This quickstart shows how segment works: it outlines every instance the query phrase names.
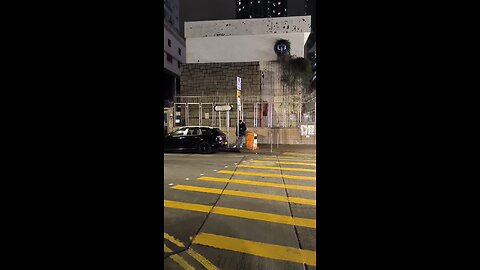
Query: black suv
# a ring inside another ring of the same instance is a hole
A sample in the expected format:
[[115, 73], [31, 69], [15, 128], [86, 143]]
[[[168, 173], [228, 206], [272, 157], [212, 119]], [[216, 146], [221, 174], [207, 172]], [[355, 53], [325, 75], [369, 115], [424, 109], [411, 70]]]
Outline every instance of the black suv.
[[226, 135], [220, 129], [211, 127], [201, 126], [188, 126], [186, 127], [182, 127], [173, 132], [169, 133], [165, 138], [164, 145], [164, 151], [197, 151], [200, 153], [211, 153], [228, 145]]

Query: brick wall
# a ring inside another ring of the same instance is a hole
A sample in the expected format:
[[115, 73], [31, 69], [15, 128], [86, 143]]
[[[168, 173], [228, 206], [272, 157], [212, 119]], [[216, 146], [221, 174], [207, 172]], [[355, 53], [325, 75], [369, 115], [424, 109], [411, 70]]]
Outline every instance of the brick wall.
[[235, 99], [236, 91], [236, 76], [242, 77], [242, 95], [260, 95], [260, 80], [261, 76], [259, 66], [259, 62], [244, 62], [242, 63], [197, 63], [183, 64], [181, 70], [181, 78], [180, 95], [185, 96], [221, 96], [230, 95]]
[[[241, 63], [192, 63], [182, 65], [181, 72], [181, 77], [180, 96], [209, 96], [211, 97], [228, 96], [231, 104], [234, 106], [230, 116], [230, 125], [235, 127], [237, 122], [236, 117], [236, 76], [242, 77], [242, 96], [261, 96], [261, 72], [259, 66], [259, 62], [243, 62]], [[253, 104], [248, 103], [243, 107], [244, 119], [247, 125], [253, 126]], [[190, 115], [198, 115], [198, 109], [194, 106], [190, 106]], [[189, 125], [198, 125], [198, 120], [193, 118]]]

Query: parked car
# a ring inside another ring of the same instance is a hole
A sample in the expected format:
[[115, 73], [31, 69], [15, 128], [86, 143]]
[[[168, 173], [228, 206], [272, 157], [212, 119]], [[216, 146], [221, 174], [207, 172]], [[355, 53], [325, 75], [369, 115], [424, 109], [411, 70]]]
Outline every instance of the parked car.
[[165, 138], [164, 145], [164, 151], [197, 151], [200, 153], [211, 153], [228, 145], [226, 134], [217, 128], [202, 126], [188, 126], [186, 127], [182, 127], [173, 132], [169, 133]]

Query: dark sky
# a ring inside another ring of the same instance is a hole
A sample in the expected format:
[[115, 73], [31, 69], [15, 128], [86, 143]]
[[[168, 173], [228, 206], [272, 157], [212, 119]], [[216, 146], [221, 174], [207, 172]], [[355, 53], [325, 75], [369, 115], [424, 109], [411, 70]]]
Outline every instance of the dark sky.
[[[184, 21], [220, 20], [235, 19], [236, 14], [235, 10], [236, 0], [180, 0], [180, 34], [184, 36]], [[288, 0], [287, 11], [288, 16], [304, 16], [304, 0]], [[315, 20], [315, 14], [312, 14], [312, 25]], [[314, 28], [313, 24], [311, 28]], [[309, 0], [314, 1], [316, 0]]]
[[184, 33], [184, 22], [187, 21], [220, 20], [235, 19], [236, 14], [235, 9], [236, 0], [180, 0], [180, 32], [183, 37]]

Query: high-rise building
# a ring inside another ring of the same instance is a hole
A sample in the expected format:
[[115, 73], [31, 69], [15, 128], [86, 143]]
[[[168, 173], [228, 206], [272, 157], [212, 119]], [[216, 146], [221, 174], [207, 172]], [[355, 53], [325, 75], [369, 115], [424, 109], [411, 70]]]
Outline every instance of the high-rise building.
[[164, 21], [165, 21], [173, 28], [178, 32], [179, 32], [179, 25], [180, 27], [179, 18], [179, 1], [177, 0], [164, 0]]
[[237, 19], [259, 18], [278, 17], [283, 17], [287, 16], [287, 0], [237, 0], [236, 5], [236, 14]]
[[174, 102], [175, 96], [179, 89], [180, 85], [180, 75], [181, 65], [186, 62], [185, 40], [179, 33], [179, 0], [164, 0], [164, 56], [164, 69], [163, 74], [165, 79], [163, 88], [164, 96], [164, 104], [169, 104]]

